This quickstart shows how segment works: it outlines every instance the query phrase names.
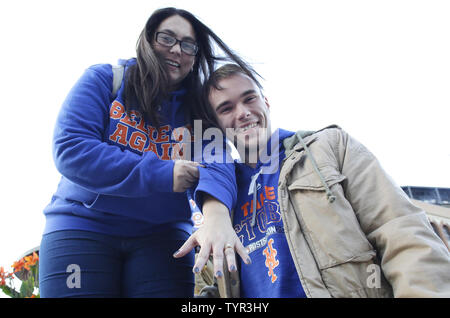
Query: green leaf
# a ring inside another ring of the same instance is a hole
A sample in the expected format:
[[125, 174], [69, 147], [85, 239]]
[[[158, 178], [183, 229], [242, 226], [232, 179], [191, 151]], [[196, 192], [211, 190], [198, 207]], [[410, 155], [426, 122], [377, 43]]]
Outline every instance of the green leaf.
[[0, 287], [4, 293], [8, 296], [12, 298], [19, 298], [20, 296], [20, 294], [16, 291], [9, 287], [5, 285], [1, 286]]
[[26, 298], [24, 297], [29, 297], [33, 294], [34, 288], [34, 280], [32, 276], [29, 276], [31, 277], [27, 280], [22, 282], [21, 288], [20, 289], [20, 293], [21, 297]]

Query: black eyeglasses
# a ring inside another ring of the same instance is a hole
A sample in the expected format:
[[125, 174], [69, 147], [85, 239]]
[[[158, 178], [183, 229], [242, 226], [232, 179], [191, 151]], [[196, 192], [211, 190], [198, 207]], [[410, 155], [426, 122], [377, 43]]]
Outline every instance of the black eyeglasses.
[[195, 56], [198, 50], [198, 48], [197, 44], [190, 41], [183, 40], [179, 40], [172, 36], [166, 33], [162, 32], [157, 32], [156, 35], [156, 42], [164, 46], [168, 47], [172, 47], [176, 45], [178, 43], [180, 43], [180, 47], [183, 52], [188, 55]]

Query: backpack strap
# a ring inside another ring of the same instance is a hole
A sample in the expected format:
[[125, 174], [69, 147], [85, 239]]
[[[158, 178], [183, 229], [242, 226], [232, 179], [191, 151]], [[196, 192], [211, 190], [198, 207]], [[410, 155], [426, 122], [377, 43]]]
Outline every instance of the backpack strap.
[[123, 80], [124, 70], [124, 65], [113, 65], [112, 68], [113, 73], [113, 77], [112, 96], [114, 100], [121, 85]]

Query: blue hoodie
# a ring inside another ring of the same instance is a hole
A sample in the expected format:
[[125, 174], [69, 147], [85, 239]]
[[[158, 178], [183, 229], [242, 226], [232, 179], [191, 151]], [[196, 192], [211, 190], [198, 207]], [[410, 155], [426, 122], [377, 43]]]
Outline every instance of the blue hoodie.
[[[190, 233], [192, 228], [191, 215], [186, 193], [173, 193], [173, 170], [174, 162], [180, 150], [180, 136], [186, 129], [188, 122], [182, 100], [185, 90], [174, 91], [169, 99], [162, 103], [160, 110], [161, 124], [159, 130], [143, 120], [143, 116], [138, 111], [124, 112], [123, 99], [123, 84], [113, 101], [112, 92], [113, 74], [111, 64], [99, 64], [88, 68], [69, 93], [58, 116], [53, 139], [53, 154], [56, 167], [62, 176], [56, 192], [44, 212], [46, 219], [45, 233], [61, 230], [76, 229], [123, 236], [138, 236], [165, 229], [178, 228]], [[211, 170], [201, 169], [202, 184], [209, 184], [218, 178]], [[218, 197], [230, 208], [234, 205], [235, 195], [222, 191], [218, 191], [226, 194], [226, 198]], [[135, 59], [124, 61], [126, 71], [129, 65], [135, 63]], [[221, 174], [221, 169], [215, 169]]]
[[240, 264], [241, 287], [241, 297], [289, 298], [300, 297], [306, 297], [296, 271], [286, 238], [278, 200], [278, 181], [281, 164], [285, 156], [282, 142], [286, 138], [293, 135], [293, 132], [278, 129], [272, 136], [268, 143], [268, 162], [258, 162], [255, 168], [242, 163], [236, 163], [236, 179], [238, 189], [237, 204], [234, 214], [233, 225], [236, 233], [248, 250], [252, 261], [251, 265]]

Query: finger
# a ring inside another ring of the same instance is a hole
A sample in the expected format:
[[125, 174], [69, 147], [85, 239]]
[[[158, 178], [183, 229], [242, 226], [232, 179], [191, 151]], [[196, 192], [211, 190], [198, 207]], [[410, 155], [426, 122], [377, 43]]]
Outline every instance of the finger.
[[198, 162], [192, 161], [191, 162], [194, 167], [204, 167], [202, 168], [206, 167], [202, 164]]
[[199, 245], [195, 236], [195, 233], [191, 235], [186, 241], [173, 255], [174, 258], [178, 258], [182, 257], [186, 255], [190, 252], [197, 246]]
[[242, 243], [239, 240], [235, 245], [235, 249], [238, 254], [242, 259], [246, 265], [250, 265], [251, 263], [251, 258], [250, 258], [248, 249], [244, 247]]
[[197, 180], [199, 177], [199, 171], [197, 167], [187, 167], [187, 169], [185, 170], [187, 174], [188, 175]]
[[192, 187], [196, 184], [197, 180], [192, 181], [186, 180], [184, 180], [182, 185], [180, 186], [182, 189], [181, 193], [182, 192], [184, 192], [190, 189], [192, 189]]
[[196, 183], [197, 181], [197, 179], [194, 179], [190, 176], [186, 176], [180, 183], [180, 187], [186, 190]]
[[234, 248], [230, 247], [226, 247], [224, 251], [225, 257], [227, 261], [228, 267], [229, 272], [234, 272], [237, 270], [236, 261], [235, 252]]
[[223, 245], [219, 244], [217, 244], [213, 252], [213, 260], [214, 270], [214, 274], [216, 278], [220, 278], [223, 277], [223, 264], [224, 256]]
[[211, 245], [207, 244], [203, 246], [202, 245], [198, 254], [197, 259], [194, 265], [193, 272], [196, 274], [200, 272], [203, 269], [207, 262], [209, 258], [211, 247]]

